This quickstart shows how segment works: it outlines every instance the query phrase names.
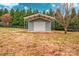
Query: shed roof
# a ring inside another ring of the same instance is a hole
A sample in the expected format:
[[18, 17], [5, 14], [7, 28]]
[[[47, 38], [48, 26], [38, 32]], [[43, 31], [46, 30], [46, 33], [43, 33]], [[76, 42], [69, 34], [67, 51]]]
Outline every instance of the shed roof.
[[32, 21], [40, 18], [47, 21], [51, 21], [56, 18], [50, 16], [39, 13], [29, 16], [23, 18], [25, 19], [28, 19], [28, 21]]

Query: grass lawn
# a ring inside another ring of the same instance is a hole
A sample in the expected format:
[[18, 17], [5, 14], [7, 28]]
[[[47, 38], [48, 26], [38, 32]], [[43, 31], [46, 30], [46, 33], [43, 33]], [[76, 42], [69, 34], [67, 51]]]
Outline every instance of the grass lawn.
[[59, 55], [66, 56], [79, 56], [79, 32], [69, 32], [65, 35], [63, 31], [57, 31], [47, 32], [37, 33], [27, 32], [27, 31], [26, 29], [16, 28], [4, 28], [0, 27], [0, 55], [5, 56], [9, 56], [7, 55], [12, 56], [52, 56], [50, 55], [55, 56], [61, 56]]

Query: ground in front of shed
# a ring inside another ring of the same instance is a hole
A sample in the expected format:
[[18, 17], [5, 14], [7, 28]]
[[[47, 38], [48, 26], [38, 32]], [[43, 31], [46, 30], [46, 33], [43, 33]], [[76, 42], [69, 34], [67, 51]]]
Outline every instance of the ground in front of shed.
[[69, 55], [68, 56], [72, 55], [73, 56], [78, 55], [79, 57], [79, 32], [67, 32], [69, 33], [65, 35], [63, 31], [59, 31], [45, 32], [27, 32], [26, 29], [16, 28], [4, 28], [0, 27], [0, 55], [5, 56], [11, 55], [16, 56], [57, 56], [62, 55], [60, 56], [64, 55], [63, 56]]

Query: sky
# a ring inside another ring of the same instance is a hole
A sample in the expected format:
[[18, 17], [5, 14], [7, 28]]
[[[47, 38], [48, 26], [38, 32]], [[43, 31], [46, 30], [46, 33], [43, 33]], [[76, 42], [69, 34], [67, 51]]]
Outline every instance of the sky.
[[0, 8], [8, 8], [9, 9], [14, 8], [14, 9], [18, 8], [22, 9], [23, 8], [28, 9], [29, 8], [42, 10], [47, 10], [51, 8], [53, 9], [59, 7], [59, 4], [54, 4], [56, 3], [52, 4], [54, 3], [50, 4], [52, 3], [0, 3]]
[[[51, 7], [51, 9], [56, 10], [58, 8], [62, 8], [61, 4], [63, 3], [0, 3], [0, 9], [5, 8], [10, 9], [14, 8], [15, 10], [16, 8], [23, 9], [21, 8], [28, 9], [29, 8], [41, 10], [47, 10], [48, 11]], [[77, 12], [79, 9], [79, 4], [77, 3], [75, 3], [74, 6]]]

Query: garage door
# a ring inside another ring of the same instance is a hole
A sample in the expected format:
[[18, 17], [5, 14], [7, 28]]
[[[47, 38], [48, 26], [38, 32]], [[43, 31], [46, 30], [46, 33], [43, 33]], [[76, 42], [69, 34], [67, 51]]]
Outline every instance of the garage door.
[[45, 22], [34, 22], [34, 31], [38, 32], [42, 32], [45, 31]]

